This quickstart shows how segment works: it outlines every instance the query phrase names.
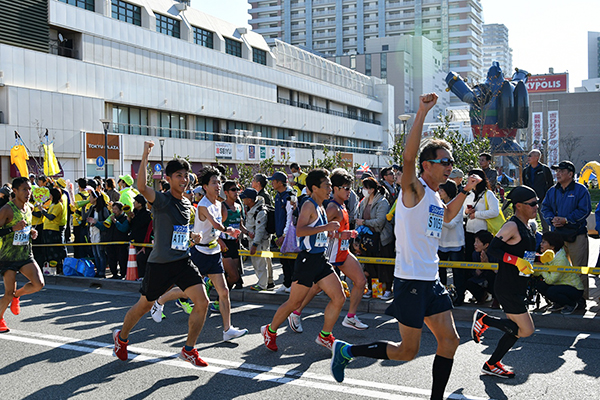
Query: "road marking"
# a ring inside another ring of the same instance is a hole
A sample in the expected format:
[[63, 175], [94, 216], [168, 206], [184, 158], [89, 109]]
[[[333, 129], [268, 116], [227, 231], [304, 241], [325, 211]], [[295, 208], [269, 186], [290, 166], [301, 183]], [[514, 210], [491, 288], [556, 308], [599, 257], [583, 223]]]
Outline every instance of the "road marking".
[[[308, 372], [290, 369], [210, 358], [202, 358], [210, 364], [208, 367], [198, 368], [184, 361], [178, 359], [174, 353], [133, 346], [129, 346], [129, 360], [135, 362], [158, 363], [180, 368], [185, 368], [212, 373], [251, 379], [257, 381], [265, 381], [323, 390], [373, 398], [380, 398], [404, 400], [417, 400], [423, 397], [409, 397], [404, 394], [430, 397], [430, 390], [395, 385], [348, 378], [341, 384], [336, 383], [332, 377]], [[10, 330], [12, 332], [0, 335], [0, 339], [54, 348], [112, 357], [112, 343], [76, 339], [67, 337], [16, 330]], [[483, 400], [482, 398], [446, 392], [445, 396], [450, 399]]]

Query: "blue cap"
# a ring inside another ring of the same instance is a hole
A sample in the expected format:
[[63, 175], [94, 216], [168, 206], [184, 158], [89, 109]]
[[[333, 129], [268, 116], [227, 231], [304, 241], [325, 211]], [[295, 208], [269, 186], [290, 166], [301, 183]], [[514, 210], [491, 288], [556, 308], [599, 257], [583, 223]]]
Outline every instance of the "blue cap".
[[271, 180], [275, 180], [283, 182], [287, 182], [288, 178], [287, 175], [282, 172], [278, 172], [275, 172], [272, 177], [266, 179]]
[[252, 200], [255, 200], [258, 195], [258, 193], [255, 189], [251, 188], [247, 188], [239, 195], [240, 199], [243, 199], [248, 198]]

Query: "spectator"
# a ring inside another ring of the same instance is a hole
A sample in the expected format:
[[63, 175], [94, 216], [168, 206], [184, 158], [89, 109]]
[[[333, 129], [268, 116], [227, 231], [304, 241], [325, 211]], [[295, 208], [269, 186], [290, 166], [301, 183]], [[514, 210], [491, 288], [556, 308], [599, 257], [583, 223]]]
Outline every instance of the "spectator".
[[[543, 202], [547, 192], [554, 184], [552, 173], [549, 167], [543, 163], [539, 162], [541, 154], [539, 150], [533, 148], [528, 155], [528, 166], [525, 167], [522, 174], [522, 179], [523, 185], [531, 187], [536, 193], [540, 202]], [[542, 223], [542, 229], [544, 233], [550, 230], [548, 222], [543, 217], [541, 207], [537, 209]]]
[[463, 171], [457, 168], [454, 168], [450, 174], [449, 177], [450, 181], [451, 180], [456, 184], [457, 188], [457, 194], [463, 188], [463, 184], [462, 184], [464, 176], [464, 175]]
[[355, 191], [351, 187], [350, 191], [350, 195], [348, 199], [345, 203], [349, 218], [350, 228], [352, 231], [355, 227], [355, 221], [357, 217], [359, 205], [359, 200], [358, 196]]
[[[469, 278], [466, 282], [466, 287], [471, 293], [478, 304], [482, 304], [491, 301], [494, 296], [494, 288], [496, 273], [492, 270], [485, 270], [475, 269]], [[472, 258], [474, 262], [489, 263], [498, 263], [497, 259], [487, 253], [488, 247], [494, 237], [488, 230], [481, 230], [475, 234], [474, 251]]]
[[[562, 310], [562, 314], [572, 314], [578, 307], [581, 303], [583, 292], [583, 285], [577, 274], [560, 272], [535, 272], [534, 275], [541, 276], [544, 280], [534, 280], [535, 288], [549, 300], [554, 304], [547, 310], [553, 312]], [[563, 246], [564, 241], [560, 234], [553, 232], [547, 232], [543, 234], [540, 249], [542, 253], [548, 250], [552, 250], [556, 253], [554, 259], [544, 265], [566, 266], [570, 265], [567, 255]]]
[[113, 203], [119, 201], [121, 195], [116, 189], [116, 187], [115, 182], [113, 178], [108, 178], [106, 182], [106, 187], [107, 189], [106, 194], [107, 194], [109, 198], [111, 203]]
[[253, 178], [251, 183], [251, 187], [257, 191], [259, 196], [263, 197], [265, 204], [269, 206], [273, 206], [273, 201], [269, 193], [265, 192], [265, 188], [267, 184], [267, 176], [261, 173], [257, 173]]
[[[222, 260], [228, 287], [230, 290], [235, 286], [240, 289], [243, 288], [243, 281], [241, 275], [243, 274], [239, 252], [239, 238], [231, 236], [222, 231], [220, 238], [220, 243], [222, 254]], [[223, 186], [223, 188], [226, 198], [221, 204], [222, 223], [225, 228], [241, 229], [241, 224], [244, 213], [243, 207], [240, 203], [238, 194], [239, 190], [237, 182], [232, 180], [227, 180]]]
[[4, 187], [0, 188], [0, 209], [10, 201], [11, 189], [7, 187]]
[[160, 191], [164, 193], [170, 190], [170, 184], [165, 180], [161, 180], [160, 183]]
[[[365, 255], [387, 258], [394, 258], [394, 241], [393, 228], [386, 218], [386, 214], [390, 211], [390, 206], [385, 197], [385, 190], [374, 178], [370, 177], [362, 181], [362, 193], [364, 197], [359, 206], [358, 217], [356, 220], [356, 227], [364, 226], [370, 229], [379, 245], [379, 249], [374, 249], [374, 253]], [[369, 274], [368, 283], [374, 278], [378, 278], [385, 290], [382, 299], [387, 300], [392, 298], [392, 288], [394, 267], [389, 265], [373, 264], [365, 264], [365, 270]]]
[[105, 278], [107, 262], [106, 246], [97, 244], [110, 241], [110, 232], [104, 228], [103, 223], [110, 216], [104, 196], [96, 191], [92, 191], [89, 197], [90, 205], [82, 214], [83, 220], [86, 221], [89, 227], [88, 232], [89, 241], [94, 245], [91, 246], [96, 270], [96, 277], [101, 278]]
[[[74, 243], [79, 244], [86, 243], [87, 233], [86, 229], [87, 223], [83, 216], [85, 210], [89, 207], [90, 199], [90, 194], [86, 191], [87, 181], [83, 178], [77, 179], [78, 191], [75, 195], [74, 202], [71, 207], [73, 212], [73, 223]], [[88, 246], [74, 246], [74, 257], [79, 259], [88, 257], [92, 255]]]
[[[267, 214], [264, 205], [264, 198], [260, 197], [255, 189], [249, 188], [244, 190], [240, 197], [248, 210], [246, 216], [245, 227], [248, 232], [250, 247], [250, 254], [253, 255], [258, 251], [264, 251], [269, 249], [270, 235], [266, 232], [267, 220]], [[268, 282], [268, 275], [266, 259], [262, 257], [251, 257], [251, 261], [258, 279], [258, 283], [250, 288], [257, 291], [266, 290]]]
[[[151, 214], [147, 207], [147, 202], [143, 195], [139, 194], [134, 197], [134, 206], [133, 210], [126, 214], [130, 228], [130, 239], [135, 243], [151, 243], [152, 229], [151, 223], [152, 221]], [[137, 266], [138, 266], [138, 274], [140, 278], [144, 278], [146, 268], [147, 260], [152, 250], [152, 247], [147, 247], [135, 246]]]
[[393, 204], [398, 195], [399, 189], [396, 185], [395, 180], [395, 175], [391, 167], [387, 167], [382, 169], [380, 173], [381, 183], [382, 187], [387, 191], [386, 199], [390, 205]]
[[303, 190], [306, 186], [306, 181], [307, 173], [302, 171], [298, 163], [293, 163], [290, 165], [290, 169], [294, 178], [293, 180], [296, 192], [296, 196], [300, 196]]
[[[574, 181], [575, 167], [570, 161], [562, 161], [557, 165], [550, 167], [556, 171], [557, 184], [549, 189], [542, 204], [542, 215], [552, 230], [561, 235], [565, 243], [564, 246], [567, 254], [574, 266], [588, 266], [589, 246], [587, 232], [587, 218], [591, 212], [591, 200], [589, 191], [581, 184]], [[589, 283], [587, 274], [580, 274], [583, 283], [585, 300], [589, 297]]]
[[[293, 210], [292, 201], [292, 197], [294, 193], [291, 188], [287, 186], [287, 175], [282, 172], [275, 172], [272, 177], [268, 178], [272, 183], [273, 188], [276, 192], [274, 204], [275, 211], [276, 239], [275, 244], [280, 248], [287, 233], [292, 220], [292, 214]], [[281, 259], [281, 261], [284, 277], [283, 285], [277, 290], [280, 294], [283, 291], [290, 294], [295, 260], [291, 259]]]
[[[465, 238], [463, 222], [464, 214], [464, 204], [463, 207], [453, 219], [449, 222], [443, 222], [442, 231], [438, 253], [441, 261], [464, 261], [464, 252]], [[442, 200], [447, 205], [458, 193], [456, 184], [451, 179], [445, 183], [440, 185], [438, 192]], [[454, 285], [457, 286], [458, 281], [464, 282], [463, 276], [465, 270], [460, 268], [453, 268], [453, 273]], [[440, 280], [442, 284], [447, 286], [447, 272], [445, 267], [439, 267]]]
[[57, 188], [50, 188], [50, 194], [52, 202], [47, 212], [43, 207], [40, 212], [44, 216], [43, 221], [43, 230], [45, 235], [44, 244], [63, 244], [62, 246], [55, 246], [47, 247], [45, 251], [46, 262], [56, 261], [57, 274], [62, 274], [62, 267], [64, 259], [68, 256], [63, 240], [65, 227], [64, 223], [66, 212], [62, 198], [62, 194]]
[[132, 187], [134, 181], [131, 175], [127, 174], [119, 177], [118, 183], [120, 190], [119, 189], [120, 196], [118, 201], [124, 206], [129, 206], [129, 209], [133, 209], [133, 199], [139, 192]]
[[61, 201], [65, 210], [65, 212], [61, 224], [63, 224], [65, 227], [63, 234], [63, 243], [67, 243], [71, 241], [71, 219], [72, 213], [69, 205], [73, 203], [69, 192], [67, 189], [67, 182], [63, 178], [59, 178], [56, 182], [56, 186], [61, 192]]
[[[129, 225], [127, 217], [123, 211], [124, 204], [115, 201], [112, 206], [112, 215], [108, 218], [111, 222], [109, 227], [103, 226], [104, 228], [109, 230], [110, 234], [109, 241], [116, 242], [127, 242], [129, 239]], [[128, 256], [128, 244], [119, 244], [115, 245], [111, 245], [107, 252], [108, 258], [108, 265], [111, 271], [112, 275], [111, 279], [124, 279], [126, 275]], [[118, 265], [120, 268], [120, 275], [119, 272]]]
[[491, 154], [487, 153], [481, 153], [479, 156], [479, 165], [485, 174], [487, 178], [488, 184], [488, 188], [495, 193], [496, 189], [497, 179], [497, 171], [490, 167], [491, 162], [492, 158]]

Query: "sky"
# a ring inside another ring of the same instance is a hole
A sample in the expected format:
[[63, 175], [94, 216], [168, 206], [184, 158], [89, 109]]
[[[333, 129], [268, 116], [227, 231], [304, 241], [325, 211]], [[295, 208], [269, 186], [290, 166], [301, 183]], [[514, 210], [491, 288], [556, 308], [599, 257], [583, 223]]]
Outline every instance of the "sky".
[[[569, 82], [570, 92], [575, 87], [581, 86], [581, 81], [588, 78], [587, 31], [600, 32], [600, 0], [482, 0], [484, 23], [500, 23], [506, 25], [509, 30], [509, 44], [513, 51], [513, 66], [527, 71], [533, 74], [545, 74], [551, 66], [555, 73], [569, 72]], [[192, 6], [216, 17], [241, 26], [248, 26], [249, 15], [247, 11], [249, 7], [247, 0], [192, 0]]]

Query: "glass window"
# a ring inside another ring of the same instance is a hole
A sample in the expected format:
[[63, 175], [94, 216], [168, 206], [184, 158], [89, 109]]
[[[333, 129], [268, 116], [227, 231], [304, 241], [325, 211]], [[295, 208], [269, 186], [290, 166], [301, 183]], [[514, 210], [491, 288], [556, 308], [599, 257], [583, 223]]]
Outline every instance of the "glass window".
[[370, 76], [371, 76], [372, 61], [372, 57], [371, 54], [367, 54], [366, 56], [365, 54], [365, 75]]
[[225, 38], [226, 49], [226, 53], [232, 55], [239, 57], [242, 57], [242, 49], [241, 51], [242, 46], [241, 42], [227, 38]]
[[195, 43], [208, 48], [214, 48], [213, 45], [214, 36], [213, 32], [202, 29], [197, 27], [193, 27], [194, 33], [194, 41]]
[[174, 113], [160, 112], [159, 119], [159, 129], [158, 135], [163, 137], [184, 138], [188, 137], [186, 130], [187, 129], [186, 122], [186, 116], [182, 114]]
[[113, 108], [112, 132], [117, 133], [148, 136], [149, 132], [148, 125], [148, 110], [144, 109], [114, 105]]
[[381, 56], [381, 73], [380, 78], [383, 79], [387, 79], [387, 53], [382, 53]]
[[253, 47], [253, 62], [258, 63], [264, 65], [266, 65], [266, 51], [259, 49]]
[[173, 37], [180, 38], [180, 21], [157, 13], [155, 13], [156, 19], [156, 31]]
[[125, 2], [121, 0], [112, 0], [112, 4], [111, 8], [112, 14], [112, 18], [127, 22], [134, 25], [141, 26], [141, 7]]
[[208, 133], [216, 132], [214, 129], [216, 125], [215, 122], [212, 118], [200, 117], [196, 117], [196, 140], [205, 140], [214, 141], [214, 135]]
[[64, 3], [65, 3], [76, 6], [77, 7], [92, 11], [95, 11], [94, 4], [94, 0], [58, 0]]

